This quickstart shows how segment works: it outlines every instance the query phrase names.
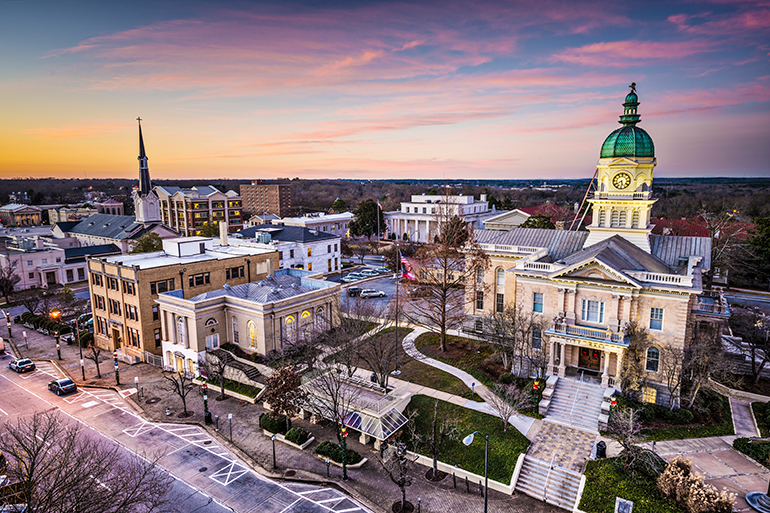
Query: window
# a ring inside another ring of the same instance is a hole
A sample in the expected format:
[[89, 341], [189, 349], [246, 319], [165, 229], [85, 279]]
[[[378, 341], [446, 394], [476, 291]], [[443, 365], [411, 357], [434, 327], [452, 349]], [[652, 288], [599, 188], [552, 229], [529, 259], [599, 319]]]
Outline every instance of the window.
[[219, 335], [217, 334], [214, 334], [206, 336], [206, 346], [207, 350], [213, 350], [218, 348], [219, 346]]
[[135, 287], [134, 283], [127, 281], [123, 280], [122, 283], [122, 288], [124, 293], [127, 294], [131, 295], [135, 295]]
[[156, 348], [161, 347], [161, 328], [155, 328], [154, 333], [155, 346]]
[[484, 281], [484, 269], [482, 268], [478, 268], [476, 272], [477, 283], [483, 283]]
[[82, 281], [85, 280], [85, 269], [83, 268], [78, 268], [77, 271], [78, 277], [78, 281]]
[[35, 275], [35, 273], [34, 272], [30, 272], [29, 274], [28, 272], [28, 278], [30, 279], [34, 279]]
[[67, 282], [71, 282], [74, 281], [74, 274], [72, 269], [67, 269], [66, 272], [66, 276]]
[[501, 292], [505, 285], [505, 272], [503, 268], [498, 268], [496, 272], [496, 285], [499, 291]]
[[331, 272], [332, 270], [332, 261], [330, 258], [327, 262], [327, 272]]
[[47, 264], [47, 259], [42, 259], [42, 264], [45, 265]]
[[228, 280], [240, 278], [244, 277], [244, 266], [235, 267], [226, 269], [226, 279]]
[[92, 273], [91, 276], [91, 280], [93, 285], [101, 286], [102, 284], [102, 276], [97, 274]]
[[307, 248], [307, 256], [310, 257], [312, 256], [312, 248]]
[[650, 330], [662, 330], [663, 320], [663, 308], [651, 308], [650, 323]]
[[660, 353], [658, 349], [654, 347], [650, 347], [647, 351], [646, 358], [646, 370], [650, 372], [658, 372], [660, 356]]
[[183, 317], [178, 317], [177, 322], [177, 342], [178, 344], [186, 346], [186, 338], [185, 321]]
[[102, 334], [107, 334], [107, 324], [105, 319], [101, 317], [95, 317], [95, 322], [97, 333]]
[[139, 332], [134, 328], [128, 327], [127, 330], [128, 340], [129, 344], [135, 347], [140, 347], [140, 343]]
[[476, 309], [479, 310], [483, 310], [484, 306], [484, 295], [483, 291], [477, 291], [476, 294]]
[[210, 283], [210, 272], [200, 273], [194, 275], [190, 275], [188, 278], [189, 286], [192, 287], [199, 286]]
[[239, 343], [239, 338], [238, 321], [237, 319], [234, 315], [231, 320], [232, 325], [233, 339], [234, 343], [237, 344]]
[[94, 294], [93, 303], [94, 307], [98, 309], [105, 310], [105, 301], [103, 296], [95, 295]]
[[174, 290], [174, 279], [172, 279], [156, 281], [157, 282], [151, 282], [150, 286], [151, 290], [151, 294], [155, 295], [158, 294], [170, 291], [170, 290]]
[[483, 330], [483, 321], [479, 319], [478, 318], [475, 322], [474, 329], [477, 332], [482, 332]]
[[128, 304], [124, 304], [125, 314], [126, 314], [126, 318], [130, 320], [138, 320], [138, 311], [136, 306], [134, 305]]
[[338, 250], [338, 245], [336, 242], [334, 245], [334, 252], [336, 253]]
[[605, 226], [606, 213], [604, 209], [599, 210], [599, 217], [598, 226], [602, 227]]
[[535, 349], [541, 349], [542, 347], [542, 331], [538, 328], [533, 328], [532, 335], [532, 348]]
[[331, 253], [331, 245], [327, 245], [327, 253]]
[[107, 288], [111, 290], [115, 290], [118, 291], [119, 289], [118, 285], [118, 281], [116, 278], [108, 277], [107, 278]]
[[598, 323], [603, 323], [604, 303], [599, 301], [587, 300], [582, 300], [582, 320], [584, 321]]
[[27, 260], [27, 265], [29, 266], [33, 266], [33, 264], [34, 266], [33, 261], [29, 260], [28, 262]]
[[59, 263], [61, 262], [61, 257], [56, 257], [56, 262]]
[[255, 350], [257, 346], [256, 333], [256, 327], [254, 321], [250, 320], [247, 324], [249, 339], [249, 347]]
[[282, 261], [284, 257], [283, 256], [283, 252], [278, 252], [279, 260], [280, 263]]
[[110, 313], [112, 313], [116, 315], [121, 315], [121, 309], [120, 302], [114, 299], [109, 299], [109, 304], [110, 308], [109, 309]]
[[154, 321], [158, 321], [159, 319], [159, 306], [157, 305], [153, 305], [152, 308], [152, 320]]
[[537, 312], [542, 313], [543, 311], [543, 293], [539, 293], [535, 292], [533, 295], [533, 312]]
[[308, 271], [312, 271], [312, 263], [307, 263], [307, 269]]
[[499, 313], [503, 313], [504, 309], [504, 294], [499, 293], [497, 294], [496, 295], [496, 312]]
[[288, 251], [290, 252], [289, 253], [290, 259], [293, 259], [294, 257], [294, 250], [292, 249]]

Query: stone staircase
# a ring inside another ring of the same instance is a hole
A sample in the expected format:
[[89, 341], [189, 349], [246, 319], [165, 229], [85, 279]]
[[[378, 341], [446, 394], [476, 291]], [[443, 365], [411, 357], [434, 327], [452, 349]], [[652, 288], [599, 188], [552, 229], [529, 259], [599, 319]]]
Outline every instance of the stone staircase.
[[563, 378], [558, 380], [550, 401], [546, 415], [546, 420], [556, 422], [577, 429], [598, 432], [598, 422], [601, 411], [605, 388], [590, 382], [582, 382]]
[[522, 468], [515, 486], [516, 490], [537, 499], [573, 512], [579, 491], [582, 477], [580, 473], [553, 465], [548, 462], [529, 456], [525, 456]]

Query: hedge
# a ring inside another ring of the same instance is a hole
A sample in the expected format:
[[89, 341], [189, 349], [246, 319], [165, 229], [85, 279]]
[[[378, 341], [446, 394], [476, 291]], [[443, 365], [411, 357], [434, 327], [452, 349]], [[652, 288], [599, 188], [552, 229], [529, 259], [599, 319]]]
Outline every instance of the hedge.
[[[275, 416], [269, 413], [267, 413], [260, 416], [260, 427], [272, 433], [287, 433], [287, 419], [285, 415]], [[291, 421], [288, 419], [288, 426], [291, 427]]]
[[300, 427], [294, 427], [286, 432], [285, 439], [289, 441], [298, 445], [304, 444], [311, 437], [308, 431]]
[[[339, 445], [327, 440], [322, 442], [316, 447], [315, 452], [320, 455], [328, 458], [338, 463], [342, 464], [343, 454], [342, 448]], [[361, 455], [351, 449], [347, 449], [347, 465], [353, 465], [358, 463], [363, 459]]]
[[751, 443], [749, 438], [742, 437], [734, 440], [733, 447], [740, 452], [747, 455], [766, 467], [770, 468], [770, 444], [766, 443]]

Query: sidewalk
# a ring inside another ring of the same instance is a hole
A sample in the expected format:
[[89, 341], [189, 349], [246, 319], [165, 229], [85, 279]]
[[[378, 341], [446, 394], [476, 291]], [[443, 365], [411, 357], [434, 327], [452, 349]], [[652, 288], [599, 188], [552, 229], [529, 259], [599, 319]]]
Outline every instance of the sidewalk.
[[[338, 487], [377, 513], [389, 511], [392, 503], [400, 498], [400, 491], [391, 481], [376, 461], [376, 453], [371, 444], [364, 446], [353, 436], [348, 438], [348, 446], [369, 459], [361, 469], [349, 469], [350, 481], [341, 482], [341, 469], [332, 466], [327, 480], [325, 463], [314, 455], [315, 444], [302, 452], [279, 442], [275, 444], [278, 472], [274, 473], [268, 470], [272, 467], [272, 443], [259, 427], [259, 415], [265, 411], [261, 406], [230, 398], [218, 401], [219, 389], [210, 388], [208, 406], [213, 415], [219, 416], [219, 431], [215, 433], [215, 426], [205, 426], [222, 443], [232, 449], [259, 473], [280, 480], [320, 483]], [[147, 364], [128, 365], [119, 362], [121, 386], [115, 386], [114, 368], [111, 353], [103, 351], [104, 361], [99, 365], [103, 378], [96, 378], [96, 368], [90, 360], [85, 360], [86, 383], [82, 379], [77, 345], [61, 344], [62, 361], [57, 359], [54, 339], [18, 325], [13, 325], [14, 342], [22, 341], [21, 330], [27, 331], [29, 345], [18, 348], [20, 355], [40, 360], [51, 360], [81, 386], [102, 386], [124, 391], [137, 388], [139, 392], [131, 394], [127, 400], [145, 419], [157, 422], [192, 423], [203, 425], [203, 402], [200, 388], [193, 389], [187, 398], [187, 408], [195, 414], [187, 418], [177, 417], [182, 411], [181, 399], [166, 388], [166, 381], [161, 370]], [[470, 483], [470, 493], [466, 493], [464, 482], [459, 481], [455, 490], [451, 475], [436, 484], [424, 479], [428, 467], [416, 466], [412, 473], [412, 485], [407, 488], [407, 500], [416, 505], [421, 498], [421, 513], [460, 513], [483, 510], [483, 497], [480, 493], [478, 483]], [[489, 497], [489, 510], [494, 512], [517, 513], [554, 513], [560, 510], [522, 494], [507, 495], [490, 490]], [[306, 429], [314, 435], [317, 443], [323, 440], [336, 440], [333, 430], [324, 424], [314, 425], [305, 420], [293, 419], [292, 424]], [[232, 414], [232, 443], [230, 443], [230, 424], [227, 419], [228, 414]], [[164, 410], [170, 408], [172, 415], [167, 417]], [[421, 393], [431, 392], [420, 386]], [[468, 403], [466, 399], [449, 397]]]

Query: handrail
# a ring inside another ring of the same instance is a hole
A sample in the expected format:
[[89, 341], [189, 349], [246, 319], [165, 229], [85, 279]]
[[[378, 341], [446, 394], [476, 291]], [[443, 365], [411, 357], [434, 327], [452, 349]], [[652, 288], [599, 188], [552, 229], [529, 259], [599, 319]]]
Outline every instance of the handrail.
[[578, 388], [575, 394], [575, 396], [570, 414], [570, 426], [571, 428], [574, 422], [574, 410], [579, 394], [580, 388], [582, 385], [582, 383], [584, 371], [581, 371], [581, 376], [579, 381], [578, 379]]
[[551, 462], [549, 468], [549, 469], [545, 482], [543, 490], [543, 501], [545, 501], [547, 496], [547, 489], [550, 478], [551, 473], [554, 467], [555, 453], [553, 453]]

